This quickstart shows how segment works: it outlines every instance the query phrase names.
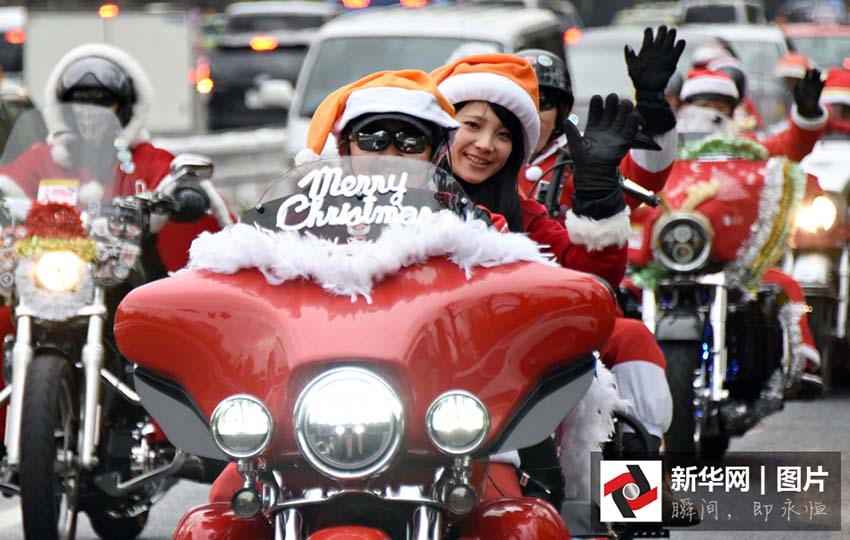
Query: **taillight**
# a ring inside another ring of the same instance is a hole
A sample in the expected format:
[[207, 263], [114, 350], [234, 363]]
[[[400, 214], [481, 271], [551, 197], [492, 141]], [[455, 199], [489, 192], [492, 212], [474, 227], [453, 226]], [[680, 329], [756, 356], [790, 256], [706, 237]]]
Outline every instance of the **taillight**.
[[365, 8], [369, 6], [372, 0], [343, 0], [343, 6], [348, 9], [361, 9]]
[[207, 94], [211, 92], [214, 86], [214, 83], [211, 77], [209, 59], [205, 57], [202, 57], [197, 60], [195, 69], [189, 69], [188, 79], [190, 84], [195, 84], [197, 91], [201, 94]]
[[401, 6], [405, 8], [420, 8], [426, 6], [429, 0], [400, 0]]
[[249, 42], [251, 49], [257, 52], [263, 52], [276, 49], [278, 45], [277, 39], [269, 35], [258, 35], [251, 38]]
[[580, 29], [576, 27], [571, 27], [564, 32], [563, 40], [565, 45], [576, 45], [580, 41], [582, 37], [582, 33]]
[[7, 42], [14, 45], [19, 45], [24, 43], [26, 39], [26, 32], [22, 29], [14, 29], [6, 32], [4, 37]]
[[112, 18], [116, 17], [119, 13], [119, 8], [117, 4], [111, 3], [105, 3], [99, 7], [98, 12], [99, 16], [105, 19]]

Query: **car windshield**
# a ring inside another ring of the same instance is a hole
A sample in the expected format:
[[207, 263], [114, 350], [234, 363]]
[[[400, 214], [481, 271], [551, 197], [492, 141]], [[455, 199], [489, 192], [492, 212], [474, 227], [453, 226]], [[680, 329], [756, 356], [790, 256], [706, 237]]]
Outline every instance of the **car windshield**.
[[740, 39], [730, 39], [729, 41], [733, 49], [739, 58], [747, 68], [750, 76], [772, 79], [774, 67], [782, 55], [783, 51], [779, 43], [772, 41], [759, 41]]
[[691, 7], [686, 10], [684, 18], [684, 23], [723, 23], [736, 21], [736, 11], [734, 6], [717, 5], [719, 6], [713, 6]]
[[235, 16], [228, 20], [227, 31], [232, 33], [265, 32], [269, 32], [285, 30], [302, 30], [321, 27], [328, 18], [321, 15], [272, 14], [265, 14], [259, 15], [253, 14], [250, 16]]
[[[583, 40], [570, 48], [568, 56], [572, 78], [573, 92], [577, 100], [588, 100], [595, 94], [606, 95], [611, 92], [616, 92], [621, 95], [627, 95], [631, 92], [632, 84], [628, 76], [623, 50], [626, 39], [620, 38], [613, 40]], [[599, 67], [605, 65], [605, 70]]]
[[[384, 70], [415, 69], [430, 71], [446, 63], [452, 54], [460, 47], [474, 42], [467, 39], [455, 38], [394, 36], [382, 36], [378, 37], [358, 37], [331, 39], [325, 41], [321, 44], [306, 83], [300, 110], [300, 115], [310, 117], [324, 98], [334, 90], [374, 72]], [[481, 44], [497, 51], [503, 50], [498, 43], [485, 42]]]
[[794, 38], [792, 42], [797, 51], [803, 54], [809, 58], [818, 66], [825, 68], [836, 66], [841, 66], [845, 58], [850, 56], [850, 36], [813, 36], [804, 38]]

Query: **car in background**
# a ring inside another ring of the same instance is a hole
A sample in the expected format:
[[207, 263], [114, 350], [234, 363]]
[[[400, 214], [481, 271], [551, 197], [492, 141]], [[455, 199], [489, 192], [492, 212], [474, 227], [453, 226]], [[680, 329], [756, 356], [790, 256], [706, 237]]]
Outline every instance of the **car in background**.
[[634, 7], [622, 9], [615, 14], [610, 25], [619, 26], [636, 26], [642, 29], [646, 27], [651, 27], [655, 28], [661, 25], [665, 25], [669, 27], [674, 26], [678, 20], [680, 15], [680, 8], [678, 2], [649, 2], [642, 3]]
[[810, 59], [815, 65], [824, 70], [833, 67], [843, 66], [846, 58], [850, 58], [850, 26], [845, 25], [829, 24], [797, 23], [784, 25], [783, 30], [792, 48]]
[[[291, 158], [304, 147], [311, 117], [322, 100], [334, 90], [376, 71], [385, 70], [414, 69], [430, 71], [458, 57], [483, 52], [510, 52], [530, 48], [549, 50], [563, 57], [564, 52], [563, 37], [557, 17], [549, 11], [522, 7], [463, 5], [436, 5], [414, 10], [393, 7], [343, 15], [323, 26], [310, 48], [300, 73], [288, 117], [285, 141], [285, 154]], [[333, 147], [329, 140], [328, 150]]]
[[234, 2], [226, 10], [226, 28], [216, 38], [214, 47], [208, 52], [207, 58], [211, 88], [208, 95], [207, 125], [212, 130], [285, 123], [287, 108], [283, 102], [274, 107], [267, 107], [258, 98], [266, 81], [273, 80], [290, 85], [290, 93], [296, 83], [298, 74], [310, 44], [320, 27], [339, 13], [334, 6], [319, 2], [285, 1]]
[[802, 23], [806, 22], [826, 24], [839, 24], [846, 19], [846, 8], [843, 0], [790, 0], [783, 3], [780, 7], [778, 17], [787, 23]]
[[494, 6], [522, 7], [532, 9], [540, 9], [550, 11], [558, 18], [560, 30], [564, 33], [565, 38], [565, 42], [571, 39], [575, 32], [567, 33], [572, 29], [577, 29], [582, 26], [581, 18], [574, 4], [567, 0], [456, 0], [461, 4], [469, 4], [483, 6], [489, 5]]
[[[15, 82], [4, 80], [0, 86], [0, 155], [3, 159], [3, 163], [7, 163], [25, 151], [27, 147], [13, 148], [7, 148], [7, 142], [13, 126], [24, 112], [33, 109], [34, 105], [25, 90]], [[47, 136], [45, 125], [32, 126], [32, 130], [44, 130], [42, 135]], [[35, 137], [27, 140], [43, 140], [44, 137]]]
[[0, 34], [2, 38], [0, 42], [0, 66], [5, 79], [19, 83], [22, 81], [23, 63], [23, 49], [26, 39], [27, 8], [23, 7], [0, 7]]
[[[644, 27], [632, 26], [610, 26], [585, 29], [580, 40], [568, 48], [568, 67], [571, 74], [574, 99], [573, 113], [578, 117], [580, 129], [585, 126], [590, 98], [596, 94], [604, 96], [610, 93], [616, 93], [622, 98], [634, 100], [634, 90], [628, 74], [624, 56], [624, 45], [628, 44], [637, 51], [642, 44]], [[677, 27], [677, 37], [686, 39], [686, 48], [678, 64], [678, 71], [682, 77], [686, 77], [692, 63], [691, 58], [694, 51], [702, 45], [712, 43], [728, 46], [723, 40], [712, 34], [696, 31], [683, 31]]]
[[752, 24], [765, 24], [766, 20], [763, 3], [757, 0], [681, 0], [681, 9], [680, 22], [684, 24], [699, 23], [729, 23]]
[[788, 113], [787, 109], [788, 97], [782, 84], [774, 75], [774, 68], [782, 55], [789, 50], [785, 35], [779, 27], [774, 25], [734, 24], [708, 24], [704, 25], [683, 25], [678, 28], [687, 35], [693, 32], [703, 35], [707, 34], [723, 40], [736, 57], [746, 66], [748, 78], [748, 92], [767, 126], [774, 124], [784, 119]]

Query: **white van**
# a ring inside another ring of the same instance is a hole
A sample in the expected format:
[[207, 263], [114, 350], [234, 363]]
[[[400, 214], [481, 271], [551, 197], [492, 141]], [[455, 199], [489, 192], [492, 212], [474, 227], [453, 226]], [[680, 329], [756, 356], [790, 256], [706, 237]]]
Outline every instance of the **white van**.
[[511, 52], [528, 48], [546, 49], [564, 56], [563, 36], [557, 17], [547, 10], [525, 8], [466, 5], [436, 5], [418, 9], [392, 7], [341, 16], [323, 26], [308, 52], [299, 75], [294, 97], [289, 111], [285, 144], [286, 155], [290, 158], [304, 147], [310, 120], [316, 108], [327, 95], [338, 88], [374, 72], [384, 70], [415, 69], [429, 71], [457, 57], [487, 51]]

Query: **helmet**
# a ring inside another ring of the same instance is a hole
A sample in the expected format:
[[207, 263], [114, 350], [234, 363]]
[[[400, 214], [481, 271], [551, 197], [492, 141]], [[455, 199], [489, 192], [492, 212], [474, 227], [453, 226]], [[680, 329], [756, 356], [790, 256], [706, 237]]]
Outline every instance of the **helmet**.
[[574, 101], [570, 75], [566, 65], [560, 57], [550, 51], [539, 49], [525, 49], [514, 54], [527, 60], [533, 68], [537, 77], [540, 89], [553, 89], [561, 96], [561, 103], [565, 115], [571, 109]]
[[83, 102], [101, 105], [118, 104], [117, 115], [122, 126], [126, 126], [132, 117], [133, 107], [136, 102], [136, 95], [132, 79], [123, 69], [114, 62], [105, 58], [94, 56], [88, 56], [72, 62], [62, 73], [57, 85], [56, 96], [60, 102]]

